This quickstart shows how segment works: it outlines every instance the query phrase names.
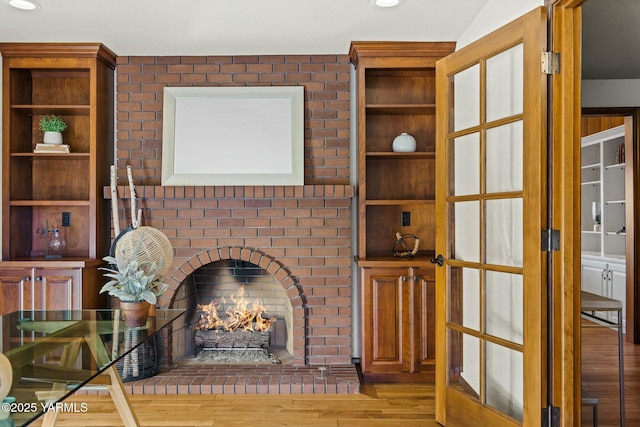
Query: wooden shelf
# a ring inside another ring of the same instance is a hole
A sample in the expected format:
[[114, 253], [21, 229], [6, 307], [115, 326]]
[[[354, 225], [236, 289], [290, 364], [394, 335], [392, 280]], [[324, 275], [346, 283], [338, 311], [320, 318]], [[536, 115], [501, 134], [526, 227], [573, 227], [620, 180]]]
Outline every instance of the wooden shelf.
[[435, 200], [419, 199], [399, 199], [395, 200], [389, 199], [382, 199], [378, 200], [374, 199], [368, 199], [365, 203], [365, 205], [370, 206], [387, 206], [410, 205], [435, 205]]
[[[362, 310], [364, 314], [363, 330], [362, 373], [366, 380], [419, 382], [434, 380], [435, 343], [435, 266], [431, 263], [435, 250], [435, 127], [435, 61], [453, 51], [454, 44], [353, 42], [350, 51], [351, 60], [356, 65], [358, 93], [363, 94], [357, 106], [358, 127], [365, 130], [358, 133], [358, 184], [361, 189], [358, 199], [358, 252], [356, 261], [360, 269]], [[393, 257], [393, 245], [397, 233], [417, 235], [420, 240], [419, 253], [414, 257]], [[392, 152], [393, 139], [404, 132], [416, 139], [417, 151], [408, 153]], [[411, 225], [402, 227], [401, 219], [408, 211]], [[382, 319], [394, 319], [394, 322], [373, 322], [374, 317]]]
[[369, 158], [392, 159], [435, 159], [435, 151], [425, 152], [382, 152], [376, 151], [374, 152], [367, 152], [365, 157]]
[[12, 105], [11, 109], [29, 114], [40, 115], [50, 114], [65, 115], [89, 115], [91, 110], [89, 105]]
[[48, 158], [50, 157], [62, 160], [66, 159], [75, 160], [84, 158], [89, 159], [90, 157], [90, 153], [73, 153], [75, 152], [67, 153], [45, 153], [23, 152], [18, 153], [11, 153], [10, 156], [12, 157], [37, 158]]
[[13, 200], [8, 203], [9, 206], [28, 206], [32, 207], [45, 206], [57, 206], [61, 207], [84, 206], [90, 206], [91, 202], [88, 200]]
[[435, 104], [367, 104], [366, 107], [367, 114], [378, 115], [435, 115]]
[[433, 266], [431, 259], [435, 257], [435, 252], [429, 252], [419, 251], [417, 255], [413, 257], [395, 257], [387, 252], [388, 253], [382, 253], [374, 254], [365, 258], [356, 258], [355, 260], [359, 267], [409, 267], [413, 266], [426, 267]]
[[[46, 248], [46, 240], [32, 235], [33, 231], [47, 222], [59, 227], [63, 212], [69, 212], [72, 218], [70, 227], [64, 227], [66, 246], [59, 254], [63, 257], [101, 258], [108, 254], [110, 243], [109, 211], [102, 194], [103, 187], [109, 183], [109, 165], [113, 164], [114, 75], [116, 55], [100, 43], [0, 43], [2, 60], [4, 90], [2, 94], [3, 114], [3, 164], [2, 183], [3, 205], [2, 252], [4, 261], [29, 258], [42, 254]], [[50, 114], [60, 115], [68, 126], [63, 135], [63, 143], [70, 145], [70, 153], [33, 153], [34, 146], [43, 142], [43, 133], [39, 128], [40, 117]]]

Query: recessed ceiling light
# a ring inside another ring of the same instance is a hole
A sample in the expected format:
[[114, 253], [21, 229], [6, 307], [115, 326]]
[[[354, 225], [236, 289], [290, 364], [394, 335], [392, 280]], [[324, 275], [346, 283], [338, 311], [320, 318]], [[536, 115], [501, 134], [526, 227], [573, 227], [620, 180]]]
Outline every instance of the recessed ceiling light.
[[28, 0], [9, 0], [9, 4], [14, 7], [23, 10], [33, 10], [39, 8], [38, 4], [32, 1]]
[[385, 8], [394, 7], [402, 3], [403, 0], [372, 0], [372, 4], [376, 6]]

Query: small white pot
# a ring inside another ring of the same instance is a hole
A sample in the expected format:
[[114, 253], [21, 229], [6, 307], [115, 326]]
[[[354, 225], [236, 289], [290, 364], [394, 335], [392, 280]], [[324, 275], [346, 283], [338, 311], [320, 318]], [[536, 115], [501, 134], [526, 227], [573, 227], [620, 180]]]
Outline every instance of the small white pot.
[[404, 132], [394, 138], [392, 146], [394, 152], [416, 152], [416, 142], [414, 137]]
[[62, 133], [60, 132], [55, 132], [48, 131], [44, 132], [43, 142], [47, 144], [58, 144], [56, 145], [62, 144], [63, 140], [62, 139]]

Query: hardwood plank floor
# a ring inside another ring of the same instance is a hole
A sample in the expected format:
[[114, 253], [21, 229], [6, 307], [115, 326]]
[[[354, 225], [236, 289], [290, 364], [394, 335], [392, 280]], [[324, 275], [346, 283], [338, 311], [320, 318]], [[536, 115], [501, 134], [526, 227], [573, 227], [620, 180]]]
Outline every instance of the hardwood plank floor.
[[[434, 427], [438, 426], [434, 419], [435, 402], [434, 385], [412, 384], [364, 384], [360, 394], [294, 395], [141, 395], [129, 395], [142, 426], [201, 427], [225, 425], [224, 427], [261, 425], [278, 426], [369, 427], [392, 426], [415, 426]], [[617, 336], [614, 330], [599, 329], [583, 329], [582, 362], [583, 388], [599, 399], [599, 427], [619, 426], [617, 346]], [[81, 395], [70, 398], [69, 402], [88, 403], [88, 412], [79, 414], [65, 413], [60, 414], [57, 425], [63, 427], [67, 426], [108, 427], [123, 425], [109, 396], [101, 395]], [[640, 426], [640, 345], [625, 344], [625, 383], [627, 427]], [[583, 408], [583, 426], [592, 426], [592, 420], [590, 408]]]
[[[129, 395], [142, 426], [200, 427], [213, 426], [287, 426], [350, 427], [415, 426], [434, 427], [439, 425], [434, 421], [435, 402], [434, 385], [400, 384], [364, 385], [362, 394], [287, 395]], [[109, 396], [101, 395], [87, 395], [70, 397], [69, 402], [88, 403], [88, 412], [79, 414], [63, 413], [59, 415], [57, 426], [113, 427], [123, 425]]]
[[[605, 328], [582, 328], [582, 388], [599, 399], [598, 410], [598, 427], [620, 426], [619, 415], [618, 360], [617, 331]], [[626, 423], [628, 427], [640, 426], [640, 345], [635, 345], [624, 342], [625, 403]], [[593, 426], [591, 410], [583, 407], [583, 426]]]

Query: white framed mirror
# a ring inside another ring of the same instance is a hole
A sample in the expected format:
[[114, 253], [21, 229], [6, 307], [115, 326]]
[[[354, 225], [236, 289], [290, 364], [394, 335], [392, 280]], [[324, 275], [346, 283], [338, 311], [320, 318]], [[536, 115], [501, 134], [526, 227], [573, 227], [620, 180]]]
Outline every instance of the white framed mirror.
[[244, 87], [165, 87], [164, 92], [162, 158], [162, 186], [261, 185], [304, 185], [304, 90], [302, 86], [248, 86]]

